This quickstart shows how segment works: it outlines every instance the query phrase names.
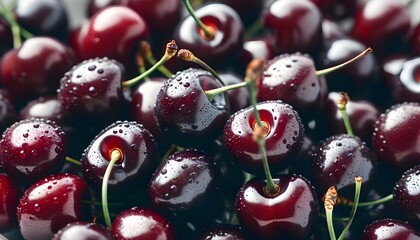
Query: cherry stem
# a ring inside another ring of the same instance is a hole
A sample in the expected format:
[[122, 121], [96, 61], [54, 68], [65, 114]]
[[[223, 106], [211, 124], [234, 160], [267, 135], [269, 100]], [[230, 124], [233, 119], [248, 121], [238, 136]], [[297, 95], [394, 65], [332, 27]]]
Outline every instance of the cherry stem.
[[412, 7], [412, 5], [417, 1], [415, 0], [408, 0], [406, 6], [406, 7], [410, 8], [408, 7]]
[[324, 76], [347, 65], [364, 56], [373, 51], [372, 48], [369, 47], [361, 53], [355, 57], [341, 64], [325, 69], [316, 71], [316, 75], [319, 77]]
[[180, 49], [178, 52], [177, 57], [185, 61], [193, 62], [199, 65], [211, 73], [212, 73], [213, 76], [220, 80], [221, 80], [220, 77], [217, 72], [203, 61], [194, 55], [191, 51], [184, 49]]
[[[139, 73], [142, 74], [145, 72], [146, 72], [145, 63], [144, 64], [144, 59], [138, 52], [136, 55], [136, 64], [138, 67]], [[146, 77], [144, 78], [147, 80], [150, 78]]]
[[155, 64], [145, 72], [134, 78], [129, 80], [125, 81], [122, 83], [123, 87], [130, 87], [138, 83], [139, 81], [148, 76], [158, 68], [168, 61], [170, 59], [175, 55], [178, 49], [178, 48], [175, 41], [173, 40], [166, 45], [166, 50], [164, 56]]
[[0, 0], [1, 8], [1, 14], [8, 23], [10, 24], [13, 37], [13, 45], [15, 49], [21, 46], [22, 42], [21, 37], [21, 29], [17, 22], [11, 13], [9, 8], [1, 1]]
[[350, 98], [346, 92], [340, 92], [340, 94], [338, 100], [337, 106], [339, 110], [343, 120], [348, 135], [353, 136], [354, 136], [353, 132], [348, 115], [346, 110], [346, 106], [348, 102], [349, 100], [350, 102]]
[[108, 183], [110, 175], [112, 171], [113, 167], [117, 161], [121, 159], [121, 154], [120, 150], [116, 149], [113, 149], [111, 153], [111, 159], [106, 169], [105, 173], [103, 177], [102, 186], [102, 205], [105, 222], [108, 228], [112, 227], [111, 226], [111, 221], [109, 213], [108, 204], [107, 194], [108, 190]]
[[225, 86], [218, 88], [205, 91], [205, 93], [210, 101], [213, 101], [216, 96], [220, 94], [228, 91], [231, 90], [243, 87], [248, 85], [248, 83], [246, 82], [240, 82], [242, 83], [238, 83]]
[[198, 25], [203, 31], [206, 37], [210, 39], [214, 37], [214, 32], [211, 31], [196, 15], [193, 8], [192, 7], [189, 1], [190, 0], [183, 0], [184, 4], [186, 7], [189, 13], [193, 18]]
[[66, 156], [65, 159], [66, 161], [79, 166], [81, 165], [81, 162], [80, 161], [70, 157]]
[[258, 19], [246, 30], [245, 35], [247, 37], [252, 37], [254, 36], [263, 29], [263, 23], [261, 19]]
[[[360, 207], [365, 207], [375, 205], [377, 205], [388, 202], [392, 200], [393, 200], [393, 194], [391, 194], [387, 196], [380, 199], [375, 200], [367, 202], [359, 202], [358, 205]], [[351, 202], [347, 205], [352, 206], [355, 204], [352, 202]]]
[[[149, 64], [154, 65], [158, 62], [157, 61], [154, 57], [152, 52], [150, 44], [146, 41], [141, 41], [140, 44], [139, 53]], [[170, 78], [172, 77], [173, 73], [163, 65], [162, 65], [158, 67], [158, 69], [165, 77]]]
[[168, 149], [164, 155], [163, 157], [162, 155], [161, 162], [162, 162], [166, 161], [170, 154], [172, 154], [176, 149], [177, 151], [177, 145], [173, 144], [171, 144], [171, 145]]
[[335, 204], [336, 205], [338, 197], [338, 194], [335, 186], [331, 186], [327, 191], [323, 199], [324, 203], [324, 207], [326, 212], [326, 218], [329, 235], [331, 240], [336, 240], [336, 237], [333, 224], [333, 219], [332, 215]]
[[353, 206], [349, 217], [349, 220], [338, 239], [338, 240], [342, 240], [344, 239], [346, 234], [350, 227], [355, 216], [359, 201], [361, 188], [362, 180], [363, 180], [362, 177], [358, 176], [359, 177], [355, 177], [355, 193]]

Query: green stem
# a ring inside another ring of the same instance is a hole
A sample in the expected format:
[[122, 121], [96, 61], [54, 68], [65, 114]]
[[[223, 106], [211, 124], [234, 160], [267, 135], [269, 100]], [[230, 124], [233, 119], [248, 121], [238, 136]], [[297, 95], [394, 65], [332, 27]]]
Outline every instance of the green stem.
[[65, 159], [66, 161], [79, 166], [81, 165], [81, 162], [80, 161], [70, 157], [66, 156]]
[[15, 49], [21, 46], [22, 43], [21, 38], [20, 31], [21, 31], [20, 27], [17, 22], [12, 15], [10, 11], [5, 5], [2, 1], [0, 1], [1, 9], [1, 14], [9, 24], [10, 24], [13, 37], [13, 45]]
[[176, 150], [177, 149], [177, 145], [173, 144], [172, 144], [166, 152], [164, 156], [161, 158], [161, 162], [162, 162], [166, 161], [170, 154]]
[[24, 28], [20, 27], [20, 32], [22, 36], [26, 39], [30, 39], [30, 38], [34, 37], [34, 35], [25, 29]]
[[333, 224], [332, 209], [328, 210], [326, 210], [326, 218], [327, 224], [329, 235], [331, 240], [336, 240], [336, 237]]
[[134, 78], [123, 82], [123, 86], [126, 87], [130, 87], [138, 83], [139, 83], [139, 81], [148, 76], [153, 72], [160, 66], [162, 65], [170, 59], [165, 56], [167, 55], [164, 55], [158, 62], [146, 71], [138, 76]]
[[195, 21], [203, 31], [204, 32], [206, 37], [209, 38], [210, 38], [214, 37], [213, 33], [209, 30], [205, 24], [197, 17], [189, 1], [190, 0], [183, 0], [184, 4], [186, 7], [188, 11]]
[[[391, 194], [383, 198], [372, 201], [366, 202], [361, 202], [357, 205], [361, 207], [373, 206], [371, 205], [376, 205], [388, 202], [392, 200], [393, 200], [393, 194]], [[351, 205], [353, 205], [352, 203]]]
[[349, 217], [349, 220], [338, 239], [338, 240], [342, 240], [344, 239], [346, 234], [350, 227], [355, 216], [359, 201], [361, 188], [362, 180], [362, 178], [360, 177], [356, 177], [355, 189], [355, 193], [353, 206]]
[[256, 35], [257, 33], [263, 29], [263, 23], [261, 19], [258, 19], [246, 30], [245, 35], [247, 37], [252, 37]]
[[220, 94], [228, 91], [231, 90], [246, 86], [249, 84], [246, 82], [240, 82], [242, 83], [238, 83], [225, 86], [218, 88], [205, 91], [205, 92], [207, 96], [210, 101], [213, 101], [216, 96]]
[[348, 115], [346, 111], [346, 109], [341, 109], [343, 110], [340, 110], [341, 115], [343, 119], [347, 133], [348, 135], [353, 136], [354, 136], [352, 128], [350, 122]]
[[112, 171], [113, 167], [118, 160], [120, 160], [121, 156], [121, 152], [116, 149], [111, 152], [111, 159], [107, 167], [103, 178], [102, 185], [102, 205], [105, 222], [108, 228], [112, 227], [111, 226], [111, 221], [109, 213], [107, 196], [108, 188], [108, 183], [110, 175]]
[[251, 96], [250, 101], [253, 108], [254, 113], [256, 120], [257, 123], [259, 127], [263, 127], [263, 123], [262, 122], [258, 111], [256, 106], [257, 104], [256, 98], [257, 92], [254, 82], [250, 82], [252, 83], [248, 84], [249, 88], [250, 96]]
[[198, 64], [211, 73], [212, 73], [213, 76], [217, 78], [217, 79], [221, 81], [221, 79], [217, 72], [207, 64], [203, 61], [200, 59], [196, 57], [195, 56], [194, 62]]
[[265, 137], [259, 137], [257, 141], [262, 158], [265, 175], [266, 175], [267, 183], [266, 189], [265, 189], [268, 194], [276, 194], [278, 191], [279, 190], [278, 186], [274, 183], [269, 167], [266, 151], [265, 144]]
[[[170, 78], [173, 76], [173, 73], [167, 68], [163, 65], [162, 65], [158, 67], [158, 69], [165, 77]], [[146, 57], [146, 60], [149, 64], [154, 65], [158, 62], [157, 61], [153, 56], [150, 56]]]

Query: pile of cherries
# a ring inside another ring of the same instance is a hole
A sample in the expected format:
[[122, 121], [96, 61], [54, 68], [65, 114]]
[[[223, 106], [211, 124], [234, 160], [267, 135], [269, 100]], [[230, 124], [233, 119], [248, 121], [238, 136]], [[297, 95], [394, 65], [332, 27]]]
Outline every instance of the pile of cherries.
[[411, 15], [419, 5], [417, 1], [383, 0], [112, 0], [87, 0], [86, 21], [76, 29], [69, 29], [69, 15], [63, 2], [58, 0], [0, 0], [0, 129], [3, 133], [0, 140], [0, 233], [11, 239], [262, 239], [420, 239], [420, 25]]

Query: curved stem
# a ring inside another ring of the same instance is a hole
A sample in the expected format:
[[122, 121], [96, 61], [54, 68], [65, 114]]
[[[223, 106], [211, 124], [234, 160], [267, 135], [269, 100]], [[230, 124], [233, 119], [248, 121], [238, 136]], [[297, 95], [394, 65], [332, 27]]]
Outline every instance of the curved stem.
[[230, 90], [236, 89], [238, 88], [247, 86], [249, 84], [246, 82], [240, 82], [242, 83], [238, 83], [225, 86], [218, 88], [205, 91], [205, 93], [210, 101], [213, 101], [216, 96], [222, 93], [226, 92]]
[[[363, 207], [371, 206], [373, 205], [377, 205], [388, 202], [392, 200], [393, 200], [393, 194], [391, 194], [387, 196], [380, 199], [375, 200], [367, 202], [362, 202], [358, 203], [358, 206]], [[350, 205], [354, 205], [352, 202]]]
[[[167, 68], [163, 65], [162, 65], [158, 67], [158, 69], [165, 77], [170, 78], [172, 77], [173, 73]], [[145, 58], [148, 63], [152, 65], [154, 65], [158, 62], [157, 61], [153, 56], [149, 56]]]
[[336, 237], [333, 224], [332, 209], [328, 210], [326, 210], [326, 218], [327, 224], [329, 235], [331, 240], [336, 240]]
[[208, 28], [196, 15], [193, 8], [192, 7], [189, 1], [190, 0], [183, 0], [185, 6], [188, 11], [198, 25], [203, 31], [206, 37], [208, 38], [212, 38], [214, 37], [214, 33], [210, 30]]
[[65, 159], [66, 161], [79, 166], [81, 165], [81, 162], [80, 161], [70, 157], [66, 156]]
[[21, 38], [21, 31], [20, 27], [17, 22], [12, 15], [10, 11], [6, 5], [1, 1], [0, 0], [1, 14], [9, 24], [10, 24], [13, 37], [13, 45], [15, 49], [21, 46], [22, 43]]
[[221, 79], [217, 72], [207, 64], [203, 61], [194, 55], [191, 51], [184, 49], [180, 49], [178, 52], [177, 57], [185, 61], [193, 62], [199, 65], [203, 68], [211, 73], [212, 73], [212, 75], [221, 81]]
[[361, 188], [362, 180], [363, 180], [362, 177], [356, 177], [355, 180], [355, 193], [353, 206], [349, 217], [349, 220], [338, 239], [339, 240], [343, 240], [347, 232], [350, 227], [355, 216], [359, 201]]
[[121, 152], [119, 150], [115, 149], [111, 152], [111, 159], [107, 167], [103, 178], [102, 185], [102, 205], [105, 222], [108, 228], [112, 227], [111, 226], [111, 222], [109, 213], [107, 195], [109, 178], [112, 171], [113, 167], [118, 160], [120, 160], [121, 156]]
[[266, 151], [265, 144], [265, 137], [259, 137], [257, 141], [262, 158], [265, 175], [266, 175], [267, 183], [266, 189], [265, 189], [268, 194], [275, 194], [279, 191], [279, 187], [274, 183], [269, 167]]
[[360, 58], [373, 51], [372, 48], [368, 48], [361, 53], [355, 57], [343, 63], [336, 66], [331, 67], [326, 69], [316, 71], [316, 74], [318, 77], [327, 75], [327, 74], [345, 66]]

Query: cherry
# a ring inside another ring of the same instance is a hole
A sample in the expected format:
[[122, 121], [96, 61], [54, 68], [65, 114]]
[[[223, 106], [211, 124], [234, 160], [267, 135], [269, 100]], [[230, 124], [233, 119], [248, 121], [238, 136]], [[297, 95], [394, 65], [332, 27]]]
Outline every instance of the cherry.
[[177, 73], [164, 84], [160, 91], [155, 104], [155, 117], [158, 125], [163, 134], [177, 145], [189, 147], [202, 147], [208, 142], [216, 138], [222, 134], [223, 127], [229, 116], [229, 103], [225, 94], [218, 94], [211, 102], [204, 91], [206, 90], [218, 88], [223, 86], [221, 82], [215, 78], [212, 74], [206, 71], [197, 69], [189, 69]]
[[107, 229], [103, 226], [95, 223], [83, 222], [72, 222], [67, 225], [56, 233], [51, 240], [64, 240], [69, 239], [90, 240], [111, 240], [115, 239], [114, 235]]
[[136, 184], [137, 186], [146, 185], [154, 169], [157, 155], [156, 152], [156, 145], [153, 136], [141, 125], [134, 122], [122, 121], [117, 121], [104, 129], [100, 132], [86, 149], [83, 154], [81, 159], [83, 176], [93, 189], [98, 189], [102, 184], [102, 180], [107, 167], [111, 159], [112, 150], [119, 150], [121, 157], [113, 167], [108, 183], [109, 188], [114, 191], [118, 190], [122, 191], [130, 189], [132, 184]]
[[[348, 116], [355, 135], [359, 136], [362, 139], [366, 142], [370, 142], [374, 130], [373, 126], [375, 122], [379, 116], [379, 110], [371, 103], [367, 101], [352, 101], [348, 102], [346, 107]], [[334, 135], [342, 133], [346, 131], [345, 127], [343, 123], [343, 119], [337, 107], [337, 102], [339, 98], [339, 93], [335, 92], [330, 92], [325, 106], [324, 113], [326, 116], [326, 120], [328, 123], [329, 128]]]
[[205, 32], [198, 27], [192, 16], [186, 18], [180, 22], [174, 34], [174, 38], [177, 43], [184, 48], [189, 50], [211, 66], [215, 68], [224, 68], [237, 58], [238, 58], [243, 42], [243, 28], [239, 15], [230, 7], [223, 4], [214, 3], [201, 6], [196, 12], [197, 17], [209, 28], [211, 33], [208, 37]]
[[246, 72], [245, 67], [254, 59], [261, 59], [267, 61], [275, 56], [274, 49], [274, 40], [269, 35], [264, 37], [258, 37], [246, 39], [243, 45], [243, 48], [240, 55], [240, 60], [237, 67], [238, 69], [237, 71], [241, 73]]
[[[286, 169], [299, 150], [303, 142], [303, 126], [297, 112], [293, 110], [291, 106], [280, 101], [265, 101], [257, 104], [257, 108], [264, 126], [266, 127], [265, 138], [267, 149], [267, 156], [270, 167], [274, 173]], [[259, 153], [259, 146], [252, 140], [253, 132], [256, 127], [256, 120], [252, 107], [247, 108], [232, 115], [229, 119], [225, 126], [224, 133], [224, 142], [226, 148], [243, 170], [253, 174], [264, 174], [264, 170], [262, 161], [262, 157]]]
[[120, 117], [123, 102], [122, 87], [122, 81], [124, 77], [124, 68], [116, 61], [106, 58], [94, 58], [83, 62], [75, 66], [65, 74], [61, 81], [60, 89], [58, 91], [58, 98], [67, 115], [74, 120], [87, 122], [87, 124], [110, 123]]
[[220, 197], [222, 193], [221, 174], [217, 166], [209, 155], [198, 150], [187, 149], [173, 154], [156, 169], [149, 183], [148, 190], [148, 195], [153, 207], [160, 210], [191, 221], [201, 222], [205, 222], [212, 218], [216, 213], [222, 202]]
[[114, 6], [112, 5], [116, 5], [121, 1], [119, 0], [90, 0], [88, 1], [87, 12], [89, 17], [91, 17], [96, 13], [101, 10], [107, 7]]
[[199, 240], [243, 240], [247, 239], [244, 234], [239, 227], [231, 225], [217, 225], [219, 226], [212, 227], [207, 229], [202, 233], [198, 239]]
[[83, 214], [82, 201], [87, 193], [88, 187], [86, 183], [79, 177], [75, 175], [64, 173], [51, 175], [33, 184], [25, 193], [21, 199], [17, 209], [17, 215], [22, 235], [25, 239], [51, 239], [53, 235], [69, 223], [82, 220]]
[[376, 172], [376, 160], [373, 153], [358, 137], [345, 134], [330, 137], [320, 143], [315, 152], [312, 153], [312, 165], [311, 167], [313, 175], [312, 182], [320, 194], [325, 193], [329, 187], [336, 186], [337, 190], [341, 196], [352, 199], [354, 195], [354, 179], [357, 175], [363, 178], [363, 186], [362, 191], [367, 194], [372, 187], [375, 180]]
[[358, 6], [354, 19], [354, 23], [352, 31], [352, 36], [366, 45], [375, 49], [375, 54], [383, 55], [397, 46], [401, 46], [402, 39], [407, 37], [407, 34], [410, 27], [410, 19], [407, 7], [400, 1], [389, 1], [376, 0], [372, 1], [366, 1], [365, 3]]
[[60, 170], [63, 165], [66, 152], [67, 142], [64, 132], [55, 123], [48, 120], [32, 118], [34, 119], [23, 120], [12, 125], [3, 133], [0, 143], [0, 161], [3, 166], [3, 170], [14, 179], [24, 182], [33, 182], [42, 178], [52, 173]]
[[[388, 73], [389, 79], [387, 79], [392, 90], [392, 94], [397, 102], [402, 102], [411, 101], [416, 102], [420, 101], [420, 57], [416, 57], [405, 61], [405, 57], [398, 59], [394, 59], [395, 67], [399, 62], [401, 67], [399, 71], [395, 74]], [[396, 61], [400, 60], [400, 62]]]
[[372, 138], [374, 149], [379, 160], [400, 170], [405, 170], [415, 165], [419, 164], [419, 158], [420, 150], [418, 147], [418, 142], [420, 118], [420, 104], [411, 102], [394, 105], [384, 113], [380, 115], [379, 119], [375, 122], [374, 129], [373, 138]]
[[281, 100], [293, 106], [300, 114], [304, 118], [308, 118], [317, 114], [321, 109], [325, 101], [327, 92], [324, 92], [320, 81], [316, 75], [316, 72], [313, 60], [307, 55], [302, 55], [298, 53], [293, 54], [286, 54], [280, 55], [269, 61], [265, 66], [263, 75], [258, 80], [258, 101], [275, 100]]
[[12, 124], [18, 119], [14, 105], [14, 100], [13, 98], [8, 91], [4, 89], [0, 89], [0, 131], [3, 131]]
[[111, 6], [100, 11], [93, 15], [88, 24], [86, 31], [82, 34], [81, 49], [84, 59], [88, 59], [98, 57], [106, 57], [117, 60], [125, 66], [128, 67], [132, 61], [135, 45], [141, 40], [145, 40], [148, 36], [149, 32], [148, 27], [142, 18], [135, 12], [127, 7], [119, 6]]
[[57, 96], [53, 96], [42, 96], [38, 98], [27, 103], [21, 110], [18, 116], [22, 119], [38, 118], [42, 118], [47, 119], [53, 121], [59, 125], [63, 126], [65, 119], [65, 112]]
[[6, 88], [10, 90], [15, 97], [20, 100], [27, 100], [39, 96], [49, 94], [53, 94], [59, 86], [60, 79], [74, 64], [74, 59], [71, 50], [63, 44], [54, 39], [46, 37], [34, 37], [25, 41], [19, 48], [11, 50], [5, 54], [1, 62], [1, 68], [2, 82]]
[[320, 10], [322, 13], [324, 17], [332, 18], [333, 19], [340, 20], [353, 16], [354, 13], [356, 9], [357, 4], [357, 0], [311, 0]]
[[415, 225], [419, 225], [420, 221], [420, 193], [419, 189], [420, 173], [420, 165], [417, 165], [404, 172], [401, 178], [396, 182], [394, 187], [393, 194], [394, 200], [397, 206], [410, 221]]
[[410, 44], [412, 51], [413, 49], [414, 54], [419, 55], [420, 53], [420, 24], [418, 24], [411, 33], [410, 38]]
[[420, 239], [420, 233], [412, 226], [407, 223], [400, 220], [387, 218], [388, 219], [381, 219], [373, 222], [367, 226], [366, 226], [360, 239], [363, 240], [377, 240], [381, 239], [394, 240], [403, 240], [416, 239]]
[[275, 38], [275, 47], [277, 53], [293, 53], [299, 51], [307, 53], [313, 52], [321, 46], [322, 40], [322, 15], [316, 6], [311, 2], [307, 0], [302, 1], [285, 0], [281, 1], [274, 1], [263, 14], [263, 18], [264, 26], [272, 31]]
[[112, 231], [116, 238], [121, 240], [130, 239], [156, 239], [167, 240], [176, 239], [176, 235], [175, 230], [172, 224], [165, 217], [154, 211], [150, 209], [142, 207], [133, 207], [122, 212], [116, 217], [112, 224]]
[[[405, 54], [396, 54], [388, 57], [383, 60], [380, 65], [381, 76], [384, 80], [385, 86], [384, 91], [387, 96], [392, 95], [392, 98], [385, 102], [386, 109], [387, 108], [395, 103], [395, 101], [404, 102], [405, 96], [400, 95], [400, 91], [404, 89], [400, 80], [399, 76], [402, 70], [404, 62], [405, 62], [410, 58]], [[407, 91], [407, 95], [410, 96], [410, 95]], [[382, 98], [384, 100], [388, 98]]]
[[327, 19], [323, 19], [322, 24], [323, 39], [324, 43], [331, 41], [335, 40], [333, 39], [343, 38], [347, 36], [346, 29], [345, 31], [344, 27], [337, 22], [333, 20]]
[[17, 186], [13, 183], [11, 178], [4, 174], [0, 174], [0, 232], [4, 232], [10, 230], [17, 225], [16, 213], [16, 209], [20, 198], [20, 192]]
[[4, 19], [0, 17], [0, 40], [2, 44], [0, 46], [0, 59], [3, 55], [3, 54], [13, 48], [13, 43], [12, 38], [13, 40], [12, 33], [12, 32], [9, 25], [8, 24]]
[[38, 35], [50, 36], [60, 40], [64, 42], [67, 38], [68, 33], [69, 29], [69, 21], [66, 9], [62, 1], [50, 0], [18, 0], [14, 12], [17, 21], [20, 25], [31, 33]]
[[278, 239], [282, 238], [289, 239], [303, 239], [309, 235], [318, 215], [318, 207], [317, 198], [313, 187], [306, 179], [299, 175], [283, 175], [273, 181], [277, 182], [279, 188], [278, 192], [274, 194], [270, 194], [265, 191], [266, 187], [266, 181], [256, 178], [249, 181], [242, 188], [237, 195], [236, 202], [237, 215], [240, 223], [244, 230], [252, 234], [255, 239]]

